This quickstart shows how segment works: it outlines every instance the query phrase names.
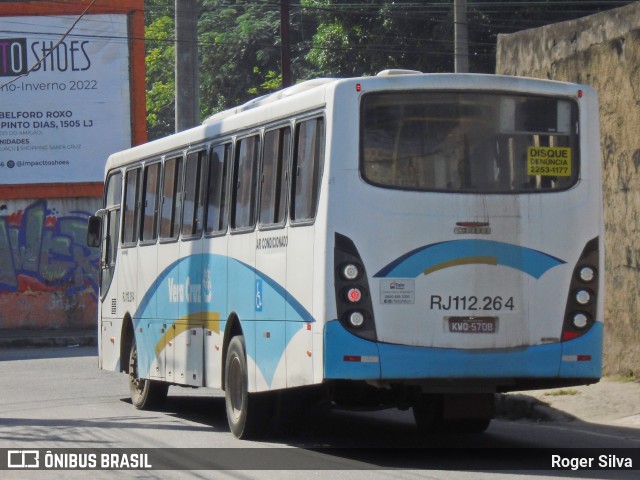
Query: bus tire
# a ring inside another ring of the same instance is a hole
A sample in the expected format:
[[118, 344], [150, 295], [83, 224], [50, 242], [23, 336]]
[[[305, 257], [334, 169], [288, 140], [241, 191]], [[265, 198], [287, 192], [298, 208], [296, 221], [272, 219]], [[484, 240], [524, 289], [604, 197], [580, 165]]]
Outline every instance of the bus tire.
[[267, 393], [248, 393], [248, 374], [244, 336], [238, 335], [231, 339], [227, 352], [225, 363], [225, 401], [227, 418], [230, 429], [234, 436], [240, 439], [246, 439], [258, 437], [266, 433], [270, 417], [269, 409], [267, 407], [273, 396]]
[[136, 409], [144, 410], [151, 409], [160, 405], [166, 400], [169, 385], [163, 382], [140, 378], [138, 370], [138, 357], [135, 339], [131, 345], [129, 361], [129, 387], [131, 400]]

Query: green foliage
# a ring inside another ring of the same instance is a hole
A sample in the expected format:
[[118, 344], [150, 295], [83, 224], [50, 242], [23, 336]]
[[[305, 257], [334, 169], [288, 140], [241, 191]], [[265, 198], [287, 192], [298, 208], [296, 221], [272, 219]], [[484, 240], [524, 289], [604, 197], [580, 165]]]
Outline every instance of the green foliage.
[[199, 22], [200, 40], [201, 115], [205, 117], [218, 111], [243, 103], [257, 95], [280, 88], [280, 83], [273, 80], [278, 76], [273, 72], [279, 71], [280, 48], [279, 43], [279, 10], [273, 8], [272, 3], [262, 1], [253, 3], [215, 0], [203, 1], [204, 8]]
[[147, 51], [146, 56], [147, 88], [147, 121], [148, 135], [150, 139], [168, 135], [174, 131], [175, 113], [175, 78], [173, 65], [175, 56], [174, 35], [174, 19], [168, 16], [158, 16], [145, 29]]
[[[272, 71], [268, 71], [265, 76], [266, 80], [260, 86], [260, 88], [254, 87], [249, 88], [248, 93], [255, 96], [275, 91], [281, 88], [282, 84], [282, 74]], [[259, 70], [256, 66], [253, 73], [260, 74]]]
[[319, 19], [319, 24], [313, 39], [310, 51], [306, 58], [322, 75], [341, 76], [352, 76], [371, 75], [388, 68], [404, 68], [429, 72], [446, 71], [452, 65], [451, 52], [443, 53], [444, 39], [452, 39], [451, 2], [438, 1], [430, 2], [430, 7], [426, 11], [424, 5], [408, 0], [398, 0], [391, 2], [381, 2], [377, 0], [362, 1], [352, 8], [347, 8], [339, 0], [315, 0], [304, 2], [309, 8], [314, 8]]
[[[400, 68], [432, 72], [453, 71], [453, 48], [454, 36], [452, 0], [433, 0], [426, 2], [411, 0], [361, 0], [357, 2], [345, 2], [341, 0], [290, 0], [291, 60], [294, 82], [322, 76], [341, 77], [372, 75], [387, 68]], [[245, 102], [254, 97], [280, 89], [282, 81], [280, 58], [280, 3], [272, 0], [200, 0], [199, 24], [200, 92], [201, 118]], [[495, 51], [497, 35], [557, 22], [586, 15], [603, 9], [616, 7], [629, 2], [572, 2], [569, 7], [563, 0], [495, 2], [476, 2], [468, 0], [470, 72], [492, 73], [495, 68]], [[174, 0], [145, 0], [147, 50], [147, 100], [149, 139], [173, 133], [174, 117]]]

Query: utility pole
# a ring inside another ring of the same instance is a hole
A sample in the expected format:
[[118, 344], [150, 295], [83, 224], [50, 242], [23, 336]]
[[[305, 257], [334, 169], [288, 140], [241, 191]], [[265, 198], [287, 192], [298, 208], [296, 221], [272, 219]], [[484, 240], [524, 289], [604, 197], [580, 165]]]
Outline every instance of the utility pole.
[[290, 47], [289, 26], [290, 22], [289, 11], [289, 0], [280, 0], [280, 22], [281, 44], [281, 57], [282, 79], [282, 88], [290, 87], [293, 83], [290, 58]]
[[468, 73], [469, 69], [468, 64], [468, 40], [467, 7], [467, 0], [454, 0], [454, 40], [455, 44], [454, 49], [454, 65], [456, 73]]
[[198, 49], [197, 38], [198, 0], [175, 0], [176, 59], [175, 64], [175, 128], [177, 132], [196, 126], [199, 122], [198, 89]]

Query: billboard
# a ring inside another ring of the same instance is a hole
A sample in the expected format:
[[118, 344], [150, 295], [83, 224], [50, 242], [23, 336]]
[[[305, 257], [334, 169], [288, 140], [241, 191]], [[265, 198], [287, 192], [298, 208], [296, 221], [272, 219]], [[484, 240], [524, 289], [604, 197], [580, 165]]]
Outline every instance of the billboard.
[[0, 16], [0, 185], [84, 182], [103, 182], [105, 160], [109, 154], [132, 146], [130, 67], [127, 14], [106, 14], [47, 16]]

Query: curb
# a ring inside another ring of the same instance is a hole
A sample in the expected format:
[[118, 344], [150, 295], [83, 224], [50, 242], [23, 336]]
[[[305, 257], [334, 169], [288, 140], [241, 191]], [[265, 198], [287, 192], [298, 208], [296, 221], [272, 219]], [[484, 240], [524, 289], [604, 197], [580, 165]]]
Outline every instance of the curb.
[[513, 421], [521, 419], [540, 422], [569, 421], [573, 421], [577, 418], [563, 411], [556, 409], [534, 397], [521, 394], [496, 394], [494, 398], [495, 414], [495, 418], [500, 418]]
[[90, 346], [97, 346], [97, 334], [94, 328], [85, 330], [0, 330], [0, 348], [48, 347]]

